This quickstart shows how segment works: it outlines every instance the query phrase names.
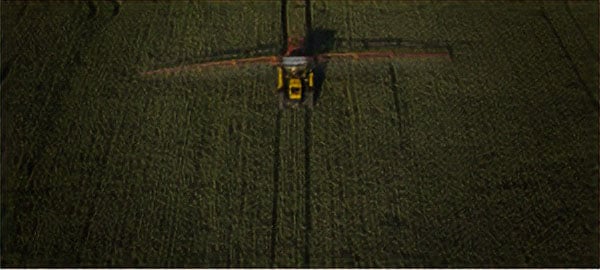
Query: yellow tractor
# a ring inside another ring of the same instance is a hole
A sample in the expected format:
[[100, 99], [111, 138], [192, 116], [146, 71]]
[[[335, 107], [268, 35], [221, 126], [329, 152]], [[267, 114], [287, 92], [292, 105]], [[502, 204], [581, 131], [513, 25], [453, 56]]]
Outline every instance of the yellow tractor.
[[314, 62], [311, 57], [301, 56], [283, 56], [281, 63], [277, 67], [278, 73], [277, 90], [279, 97], [279, 108], [283, 109], [300, 105], [304, 105], [309, 107], [313, 107], [314, 88]]

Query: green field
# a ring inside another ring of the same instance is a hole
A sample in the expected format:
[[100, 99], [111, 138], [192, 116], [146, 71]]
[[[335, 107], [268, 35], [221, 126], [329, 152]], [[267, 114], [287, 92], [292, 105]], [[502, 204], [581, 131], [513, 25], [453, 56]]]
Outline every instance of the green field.
[[[1, 131], [2, 135], [1, 192], [1, 267], [93, 266], [214, 267], [417, 267], [421, 266], [488, 267], [599, 267], [598, 188], [598, 3], [593, 1], [548, 2], [468, 1], [311, 1], [312, 28], [327, 31], [339, 40], [331, 51], [353, 51], [352, 41], [382, 38], [441, 44], [451, 52], [451, 61], [438, 59], [339, 60], [327, 64], [321, 93], [315, 108], [278, 111], [275, 91], [276, 70], [268, 66], [217, 68], [168, 76], [141, 76], [139, 72], [224, 58], [279, 53], [282, 42], [281, 1], [222, 1], [126, 2], [115, 16], [111, 3], [100, 3], [93, 15], [85, 3], [31, 2], [1, 2]], [[300, 1], [286, 3], [289, 31], [302, 31]]]

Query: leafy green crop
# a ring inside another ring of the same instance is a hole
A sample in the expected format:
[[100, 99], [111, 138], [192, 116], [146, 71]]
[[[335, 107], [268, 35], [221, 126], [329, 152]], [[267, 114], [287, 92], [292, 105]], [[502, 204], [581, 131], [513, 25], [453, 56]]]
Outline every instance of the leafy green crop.
[[[278, 111], [274, 89], [277, 75], [271, 66], [253, 66], [210, 69], [168, 76], [143, 77], [139, 72], [224, 58], [274, 54], [281, 50], [281, 2], [125, 2], [116, 16], [110, 3], [98, 3], [93, 17], [86, 3], [1, 2], [2, 123], [2, 267], [91, 266], [291, 267], [514, 266], [598, 266], [598, 142], [597, 63], [591, 55], [597, 55], [597, 30], [588, 23], [597, 17], [597, 3], [417, 2], [370, 2], [312, 1], [312, 28], [334, 35], [332, 51], [347, 51], [364, 39], [400, 40], [413, 46], [432, 44], [451, 52], [452, 59], [339, 60], [328, 63], [316, 108]], [[301, 20], [302, 11], [292, 1], [287, 7], [296, 9], [288, 19]], [[295, 32], [303, 24], [290, 24]]]

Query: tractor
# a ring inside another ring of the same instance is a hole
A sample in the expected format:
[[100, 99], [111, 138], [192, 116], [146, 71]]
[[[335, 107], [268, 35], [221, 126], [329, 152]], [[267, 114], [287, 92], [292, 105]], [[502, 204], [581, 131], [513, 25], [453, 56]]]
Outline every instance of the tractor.
[[306, 56], [305, 52], [303, 39], [297, 38], [290, 38], [288, 41], [288, 46], [286, 51], [283, 55], [277, 67], [278, 74], [277, 85], [277, 91], [279, 98], [279, 107], [281, 110], [292, 107], [293, 108], [303, 105], [308, 107], [312, 107], [314, 103], [314, 76], [315, 62], [314, 57]]

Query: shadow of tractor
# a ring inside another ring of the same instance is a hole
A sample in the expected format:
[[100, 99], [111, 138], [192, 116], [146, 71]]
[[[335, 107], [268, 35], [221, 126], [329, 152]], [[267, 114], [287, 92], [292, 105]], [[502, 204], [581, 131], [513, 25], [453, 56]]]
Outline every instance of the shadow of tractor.
[[[335, 50], [343, 50], [359, 52], [363, 51], [403, 50], [424, 51], [446, 51], [451, 57], [453, 52], [452, 48], [447, 41], [430, 41], [414, 40], [398, 38], [355, 38], [351, 39], [343, 38], [336, 38], [336, 31], [331, 29], [317, 28], [310, 31], [305, 41], [306, 54], [310, 56], [317, 56], [329, 53]], [[316, 104], [322, 93], [322, 87], [326, 77], [327, 61], [318, 61], [314, 71], [314, 103]]]
[[[335, 30], [319, 28], [311, 30], [306, 39], [306, 46], [305, 46], [307, 55], [314, 56], [330, 52], [335, 48]], [[322, 87], [326, 77], [327, 62], [317, 62], [314, 71], [314, 103], [317, 104], [322, 92]]]

